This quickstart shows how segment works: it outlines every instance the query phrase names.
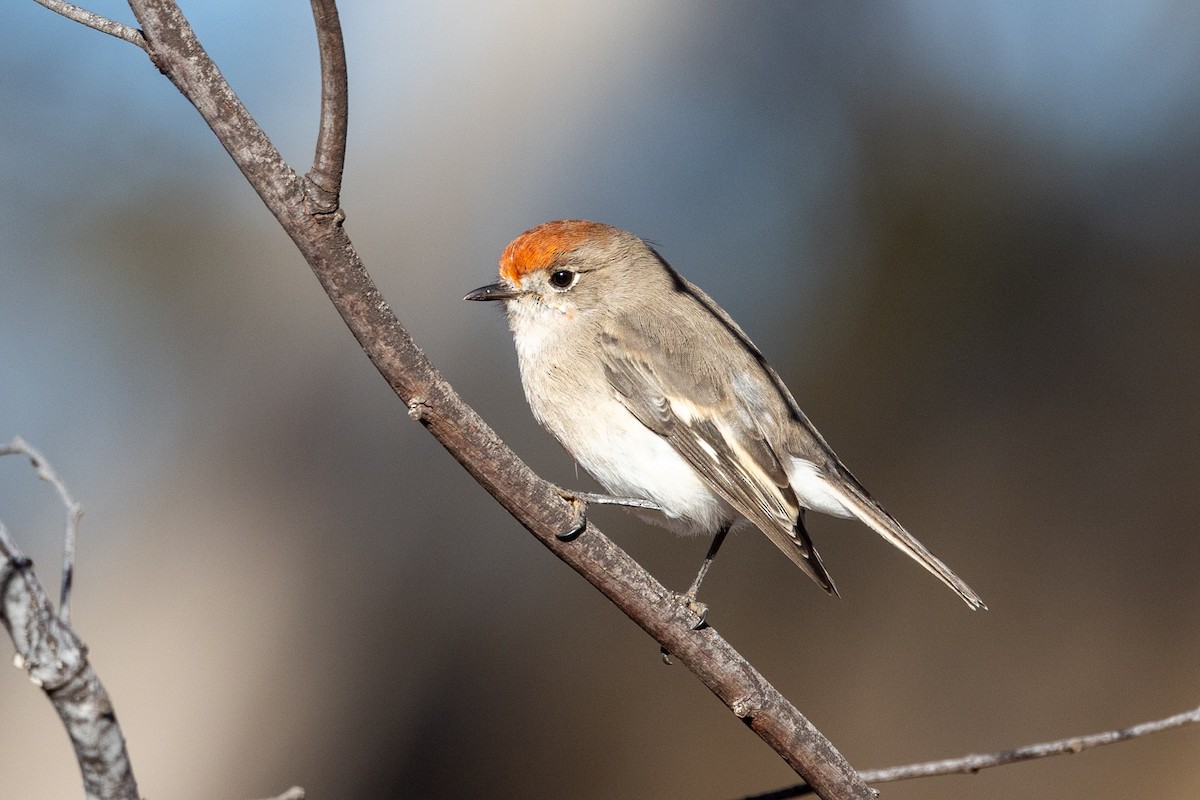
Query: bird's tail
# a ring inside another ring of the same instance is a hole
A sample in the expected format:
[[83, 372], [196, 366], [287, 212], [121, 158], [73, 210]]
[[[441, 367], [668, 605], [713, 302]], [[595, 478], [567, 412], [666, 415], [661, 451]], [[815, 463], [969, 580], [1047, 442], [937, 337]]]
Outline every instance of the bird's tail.
[[852, 475], [846, 473], [844, 480], [830, 479], [827, 488], [840, 499], [847, 510], [893, 545], [933, 574], [954, 591], [974, 610], [986, 610], [986, 606], [978, 594], [973, 590], [944, 563], [934, 555], [871, 497]]

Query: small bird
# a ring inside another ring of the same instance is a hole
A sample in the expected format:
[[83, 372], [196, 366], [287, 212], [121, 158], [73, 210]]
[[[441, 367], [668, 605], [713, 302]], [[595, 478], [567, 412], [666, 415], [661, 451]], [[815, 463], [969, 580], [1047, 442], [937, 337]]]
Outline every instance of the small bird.
[[978, 595], [883, 509], [841, 462], [795, 402], [782, 380], [739, 326], [711, 298], [680, 275], [642, 238], [611, 226], [581, 219], [544, 222], [509, 243], [499, 260], [499, 281], [470, 292], [466, 300], [502, 301], [514, 338], [525, 395], [536, 418], [601, 485], [619, 497], [598, 499], [655, 509], [652, 521], [681, 532], [713, 535], [712, 546], [687, 596], [694, 602], [700, 583], [730, 528], [745, 521], [756, 527], [830, 595], [838, 593], [804, 525], [805, 510], [858, 519], [939, 578], [973, 609], [986, 608]]

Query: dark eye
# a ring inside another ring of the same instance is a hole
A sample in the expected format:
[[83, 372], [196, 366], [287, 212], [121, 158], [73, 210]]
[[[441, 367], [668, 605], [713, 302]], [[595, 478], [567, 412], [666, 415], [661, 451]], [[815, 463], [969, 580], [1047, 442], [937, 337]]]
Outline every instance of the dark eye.
[[577, 274], [569, 270], [562, 269], [552, 272], [548, 279], [551, 286], [557, 289], [564, 290], [570, 288], [576, 280]]

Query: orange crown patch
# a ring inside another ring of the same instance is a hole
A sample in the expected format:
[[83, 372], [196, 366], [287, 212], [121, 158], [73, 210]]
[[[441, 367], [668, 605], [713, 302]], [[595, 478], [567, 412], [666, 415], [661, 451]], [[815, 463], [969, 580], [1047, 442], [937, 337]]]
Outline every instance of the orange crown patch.
[[586, 220], [558, 220], [544, 223], [523, 233], [507, 246], [499, 260], [499, 272], [502, 277], [514, 284], [519, 285], [526, 274], [547, 267], [560, 255], [575, 249], [584, 242], [611, 230], [610, 226]]

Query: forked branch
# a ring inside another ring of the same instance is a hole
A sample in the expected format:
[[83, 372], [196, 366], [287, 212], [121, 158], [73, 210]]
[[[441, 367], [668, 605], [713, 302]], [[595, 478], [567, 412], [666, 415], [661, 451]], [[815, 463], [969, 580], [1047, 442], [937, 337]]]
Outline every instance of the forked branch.
[[[16, 651], [16, 662], [45, 693], [58, 713], [71, 740], [81, 771], [87, 798], [98, 800], [138, 800], [138, 792], [122, 734], [107, 693], [87, 658], [86, 647], [55, 610], [32, 569], [32, 563], [21, 553], [4, 525], [0, 522], [0, 620], [8, 631]], [[40, 476], [54, 483], [68, 508], [68, 517], [77, 509], [61, 479], [44, 458], [18, 438], [10, 445], [0, 449], [0, 455], [35, 453], [31, 458]]]
[[96, 14], [63, 0], [34, 0], [39, 4], [54, 12], [88, 27], [131, 43], [143, 50], [149, 52], [148, 44], [140, 31], [132, 27]]
[[40, 479], [49, 483], [55, 488], [66, 511], [66, 520], [64, 533], [60, 601], [58, 616], [64, 624], [70, 624], [70, 601], [74, 575], [74, 561], [79, 522], [83, 514], [82, 506], [74, 500], [64, 482], [53, 467], [39, 452], [18, 436], [9, 445], [0, 447], [0, 457], [8, 455], [23, 455], [29, 458]]

